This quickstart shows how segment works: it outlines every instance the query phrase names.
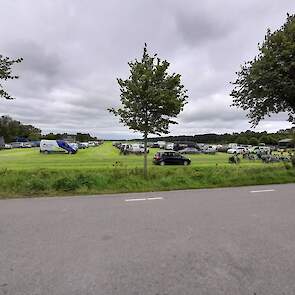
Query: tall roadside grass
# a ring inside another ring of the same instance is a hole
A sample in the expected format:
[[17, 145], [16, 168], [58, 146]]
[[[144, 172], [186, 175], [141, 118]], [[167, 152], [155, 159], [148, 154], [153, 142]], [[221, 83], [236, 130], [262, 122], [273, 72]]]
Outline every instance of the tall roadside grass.
[[55, 170], [45, 169], [23, 170], [14, 170], [4, 169], [0, 170], [0, 198], [26, 197], [39, 196], [64, 195], [93, 194], [131, 192], [154, 191], [182, 189], [223, 187], [235, 186], [253, 185], [295, 182], [295, 169], [282, 165], [274, 164], [273, 165], [245, 166], [230, 166], [190, 167], [169, 166], [161, 167], [151, 167], [149, 170], [148, 180], [143, 179], [143, 169], [133, 168], [115, 167], [111, 169], [87, 170]]

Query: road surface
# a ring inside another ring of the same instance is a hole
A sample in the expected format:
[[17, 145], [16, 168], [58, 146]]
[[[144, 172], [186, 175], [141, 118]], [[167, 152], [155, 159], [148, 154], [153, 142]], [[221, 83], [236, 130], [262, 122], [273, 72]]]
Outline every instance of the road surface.
[[295, 295], [295, 184], [236, 188], [114, 195], [107, 196], [0, 200], [0, 295], [7, 295], [136, 295], [180, 295], [217, 294], [236, 295], [240, 294], [279, 295]]

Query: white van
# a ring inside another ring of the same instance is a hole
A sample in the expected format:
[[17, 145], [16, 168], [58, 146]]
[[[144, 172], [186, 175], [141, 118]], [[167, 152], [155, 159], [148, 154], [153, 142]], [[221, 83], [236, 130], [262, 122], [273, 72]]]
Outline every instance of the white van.
[[40, 152], [48, 154], [49, 153], [56, 153], [61, 152], [70, 154], [74, 154], [78, 151], [77, 150], [74, 146], [72, 146], [65, 141], [63, 140], [41, 140], [40, 145]]

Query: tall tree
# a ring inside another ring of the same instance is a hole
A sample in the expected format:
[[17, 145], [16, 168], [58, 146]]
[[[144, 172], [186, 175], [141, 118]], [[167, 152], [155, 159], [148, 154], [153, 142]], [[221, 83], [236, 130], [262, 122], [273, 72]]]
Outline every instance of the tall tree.
[[241, 66], [241, 70], [237, 73], [238, 77], [234, 83], [235, 87], [230, 95], [234, 98], [233, 106], [239, 107], [249, 112], [248, 116], [254, 127], [264, 118], [274, 113], [287, 112], [289, 116], [289, 121], [295, 124], [295, 15], [287, 15], [287, 19], [283, 26], [276, 31], [272, 32], [268, 29], [264, 40], [262, 44], [258, 46], [259, 52], [257, 57]]
[[120, 122], [127, 126], [132, 130], [137, 131], [143, 134], [144, 144], [144, 176], [147, 177], [147, 141], [148, 135], [153, 134], [157, 135], [169, 133], [169, 124], [178, 124], [174, 119], [182, 111], [187, 99], [187, 91], [181, 83], [181, 76], [175, 73], [171, 74], [168, 73], [169, 64], [166, 60], [162, 60], [155, 55], [151, 57], [148, 53], [146, 44], [145, 44], [142, 57], [140, 61], [136, 60], [128, 63], [130, 70], [130, 76], [127, 80], [118, 79], [118, 83], [120, 87], [121, 95], [121, 107], [117, 109], [111, 108], [109, 111], [120, 118]]
[[[17, 76], [12, 74], [12, 67], [15, 63], [19, 63], [23, 60], [22, 58], [16, 59], [11, 59], [8, 57], [4, 57], [4, 56], [0, 54], [0, 80], [16, 79], [19, 77]], [[6, 99], [13, 99], [4, 89], [1, 83], [0, 84], [0, 97], [4, 97]]]
[[19, 121], [15, 120], [8, 116], [1, 116], [0, 119], [0, 135], [4, 137], [5, 141], [8, 142], [14, 141], [17, 137], [20, 137], [32, 140], [36, 140], [40, 139], [41, 135], [41, 130], [31, 125], [27, 125], [23, 124]]

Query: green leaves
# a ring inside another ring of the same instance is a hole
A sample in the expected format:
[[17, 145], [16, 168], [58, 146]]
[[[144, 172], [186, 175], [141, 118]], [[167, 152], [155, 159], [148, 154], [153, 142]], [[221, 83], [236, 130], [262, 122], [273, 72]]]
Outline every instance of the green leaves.
[[156, 55], [150, 56], [147, 50], [147, 45], [145, 44], [141, 61], [136, 60], [128, 63], [130, 70], [130, 74], [129, 78], [125, 80], [121, 79], [117, 79], [121, 93], [121, 102], [122, 106], [116, 110], [112, 108], [109, 111], [120, 118], [120, 122], [127, 126], [131, 129], [146, 134], [155, 134], [168, 133], [169, 124], [176, 124], [176, 121], [173, 120], [182, 110], [186, 102], [187, 95], [187, 91], [181, 83], [181, 76], [178, 74], [168, 74], [169, 63], [166, 60], [162, 61]]
[[241, 70], [237, 73], [238, 77], [234, 83], [235, 87], [230, 95], [234, 98], [233, 106], [239, 107], [249, 112], [248, 116], [254, 127], [263, 119], [273, 113], [286, 112], [289, 114], [289, 121], [295, 123], [295, 15], [292, 16], [288, 15], [286, 23], [279, 29], [273, 33], [268, 29], [263, 43], [259, 47], [259, 53], [257, 57], [241, 66]]
[[[20, 58], [15, 60], [11, 60], [11, 59], [7, 57], [3, 57], [0, 53], [0, 80], [16, 79], [19, 77], [14, 75], [13, 75], [11, 71], [11, 67], [16, 63], [19, 63], [24, 59]], [[3, 88], [3, 87], [0, 83], [0, 97], [4, 97], [6, 99], [13, 99]]]

